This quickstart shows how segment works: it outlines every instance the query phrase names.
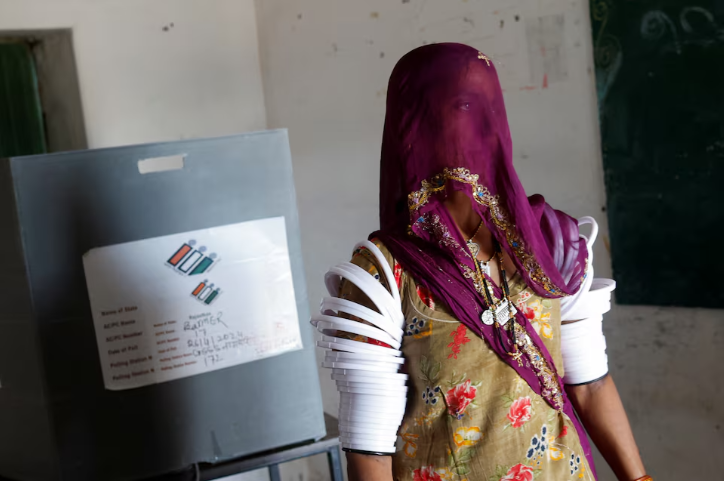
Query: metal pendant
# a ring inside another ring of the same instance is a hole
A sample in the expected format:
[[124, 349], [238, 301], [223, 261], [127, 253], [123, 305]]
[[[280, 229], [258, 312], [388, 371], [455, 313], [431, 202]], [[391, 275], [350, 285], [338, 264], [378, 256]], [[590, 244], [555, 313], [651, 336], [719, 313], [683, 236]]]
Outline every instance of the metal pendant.
[[504, 298], [500, 303], [493, 308], [490, 308], [483, 312], [481, 316], [481, 320], [484, 325], [493, 325], [496, 321], [500, 326], [504, 326], [508, 322], [512, 315], [516, 315], [517, 309]]
[[490, 276], [491, 272], [489, 262], [485, 262], [479, 261], [479, 266], [481, 270], [482, 274], [489, 276]]
[[468, 240], [470, 241], [467, 241], [467, 246], [470, 251], [473, 258], [475, 260], [480, 250], [480, 247], [478, 243], [471, 241], [473, 240]]
[[494, 324], [494, 317], [491, 309], [487, 309], [482, 313], [481, 317], [481, 321], [482, 321], [484, 325], [488, 325], [489, 326]]
[[503, 299], [495, 309], [496, 312], [495, 319], [501, 326], [505, 325], [509, 320], [511, 316], [516, 314], [516, 309], [513, 305], [509, 303], [507, 299]]

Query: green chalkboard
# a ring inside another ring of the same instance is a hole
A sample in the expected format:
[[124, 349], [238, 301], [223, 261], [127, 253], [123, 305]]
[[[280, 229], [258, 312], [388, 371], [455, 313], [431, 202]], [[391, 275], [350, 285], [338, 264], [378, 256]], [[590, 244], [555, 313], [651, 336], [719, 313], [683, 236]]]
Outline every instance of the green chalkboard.
[[0, 43], [0, 157], [6, 157], [46, 153], [45, 133], [34, 62], [29, 46], [23, 42], [11, 43]]
[[591, 12], [604, 167], [614, 275], [618, 285], [616, 295], [618, 303], [679, 306], [723, 307], [723, 0], [696, 0], [692, 3], [675, 0], [592, 0]]

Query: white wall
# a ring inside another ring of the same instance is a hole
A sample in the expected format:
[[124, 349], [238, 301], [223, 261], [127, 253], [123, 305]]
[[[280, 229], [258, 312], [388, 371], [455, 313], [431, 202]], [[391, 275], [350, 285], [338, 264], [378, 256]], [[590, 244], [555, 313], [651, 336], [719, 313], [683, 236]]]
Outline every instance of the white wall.
[[[323, 293], [322, 275], [329, 266], [349, 257], [353, 245], [378, 227], [378, 191], [379, 157], [387, 80], [396, 61], [408, 51], [427, 42], [456, 41], [471, 44], [495, 60], [503, 85], [514, 142], [515, 164], [528, 191], [543, 193], [551, 204], [577, 216], [592, 215], [598, 219], [605, 236], [604, 193], [599, 144], [588, 7], [586, 0], [544, 0], [532, 3], [521, 0], [452, 1], [440, 2], [411, 1], [263, 0], [256, 3], [268, 126], [289, 128], [300, 212], [308, 287], [312, 307]], [[320, 373], [326, 412], [336, 413], [338, 397], [327, 373]], [[595, 253], [599, 275], [608, 275], [610, 261], [601, 241]]]
[[[258, 52], [255, 8], [252, 0], [22, 0], [0, 0], [0, 31], [7, 30], [20, 33], [24, 30], [71, 28], [89, 148], [225, 135], [266, 128], [266, 117]], [[264, 470], [230, 478], [241, 481], [263, 481], [269, 478]], [[306, 467], [298, 464], [285, 468], [287, 476], [291, 473], [306, 472]]]
[[266, 118], [260, 71], [254, 4], [252, 0], [0, 0], [0, 30], [30, 30], [64, 28], [72, 29], [89, 148], [223, 135], [266, 128]]

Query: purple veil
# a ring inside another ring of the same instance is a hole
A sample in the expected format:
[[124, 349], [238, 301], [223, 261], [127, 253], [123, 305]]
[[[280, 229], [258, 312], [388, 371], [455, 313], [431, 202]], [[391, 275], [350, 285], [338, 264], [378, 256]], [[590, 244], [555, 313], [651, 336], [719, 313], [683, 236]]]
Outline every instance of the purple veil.
[[483, 54], [466, 45], [446, 43], [420, 47], [406, 54], [395, 67], [389, 81], [381, 158], [380, 193], [380, 230], [370, 236], [380, 238], [404, 269], [448, 306], [460, 321], [474, 333], [486, 339], [488, 345], [555, 409], [565, 412], [576, 425], [584, 451], [594, 469], [587, 438], [567, 398], [551, 357], [535, 330], [520, 312], [515, 319], [532, 341], [533, 347], [524, 352], [522, 367], [506, 351], [513, 346], [507, 336], [504, 347], [495, 338], [494, 326], [485, 326], [479, 318], [486, 306], [474, 274], [475, 266], [462, 237], [443, 202], [448, 192], [456, 190], [467, 193], [475, 210], [513, 261], [526, 284], [538, 295], [555, 299], [577, 292], [586, 272], [587, 252], [585, 241], [580, 239], [577, 221], [564, 213], [554, 210], [538, 195], [527, 197], [513, 166], [511, 140], [502, 93], [493, 62]]

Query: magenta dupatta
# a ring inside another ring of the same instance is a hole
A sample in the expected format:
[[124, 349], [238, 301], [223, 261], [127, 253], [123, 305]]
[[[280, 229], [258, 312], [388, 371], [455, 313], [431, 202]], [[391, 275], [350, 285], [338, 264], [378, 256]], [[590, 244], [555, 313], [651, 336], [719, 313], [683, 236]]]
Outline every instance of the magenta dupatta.
[[[443, 202], [448, 192], [459, 189], [468, 195], [475, 210], [513, 261], [526, 284], [540, 296], [557, 298], [576, 293], [586, 272], [587, 252], [585, 241], [580, 238], [576, 220], [550, 207], [541, 196], [527, 197], [512, 164], [512, 144], [501, 89], [493, 62], [483, 54], [466, 45], [447, 43], [420, 47], [405, 55], [396, 65], [388, 84], [387, 107], [381, 155], [380, 210], [381, 230], [370, 235], [381, 239], [401, 266], [450, 308], [457, 318], [474, 333], [484, 338], [490, 347], [554, 408], [565, 412], [576, 426], [582, 446], [592, 468], [591, 452], [586, 435], [567, 398], [551, 357], [535, 330], [520, 312], [515, 319], [529, 336], [532, 346], [524, 350], [522, 367], [507, 353], [514, 348], [508, 335], [503, 343], [496, 341], [495, 327], [483, 325], [479, 317], [487, 307], [475, 277], [475, 265], [455, 224]], [[502, 293], [497, 287], [494, 291], [499, 298]]]

